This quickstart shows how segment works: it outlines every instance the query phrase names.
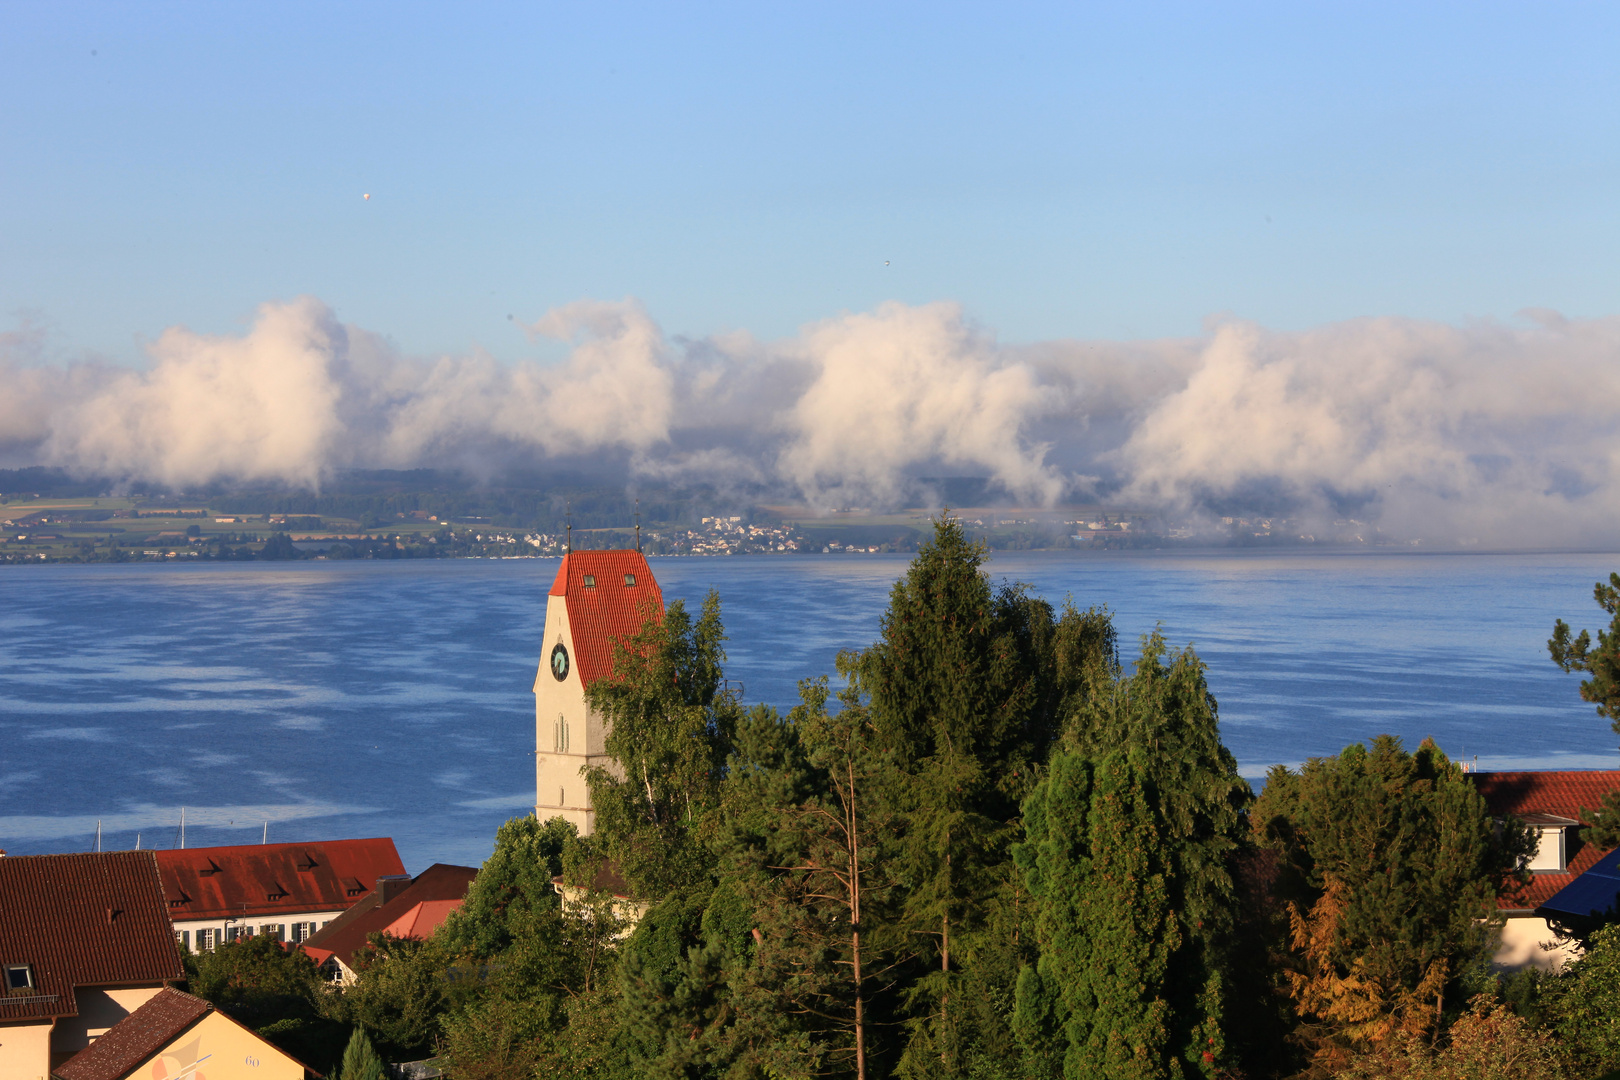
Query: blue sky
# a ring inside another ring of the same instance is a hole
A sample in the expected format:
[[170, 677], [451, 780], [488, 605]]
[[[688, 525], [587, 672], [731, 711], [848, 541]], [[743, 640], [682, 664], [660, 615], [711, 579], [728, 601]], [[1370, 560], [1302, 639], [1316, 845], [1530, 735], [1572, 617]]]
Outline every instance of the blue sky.
[[1546, 306], [1573, 316], [1613, 315], [1620, 258], [1620, 6], [1591, 4], [616, 4], [541, 5], [11, 3], [0, 6], [0, 328], [27, 311], [48, 329], [52, 356], [139, 362], [142, 343], [177, 323], [205, 333], [242, 333], [258, 303], [309, 294], [417, 356], [482, 348], [505, 360], [537, 354], [514, 324], [576, 299], [639, 297], [668, 334], [786, 336], [805, 323], [882, 303], [951, 300], [1005, 341], [1192, 335], [1219, 312], [1289, 331], [1362, 315], [1402, 315], [1460, 323]]

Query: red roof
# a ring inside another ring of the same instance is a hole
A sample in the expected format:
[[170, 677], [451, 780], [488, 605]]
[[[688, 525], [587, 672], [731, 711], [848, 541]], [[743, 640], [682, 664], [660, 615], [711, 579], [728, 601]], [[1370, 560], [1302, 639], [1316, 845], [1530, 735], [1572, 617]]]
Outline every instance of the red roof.
[[[319, 965], [334, 955], [352, 970], [354, 953], [367, 944], [366, 937], [375, 932], [392, 931], [399, 936], [396, 924], [414, 924], [423, 913], [414, 911], [420, 906], [442, 901], [453, 901], [458, 908], [478, 872], [476, 868], [435, 863], [403, 887], [381, 890], [347, 911], [299, 946]], [[430, 935], [454, 907], [445, 909], [436, 919], [421, 920]]]
[[[1480, 772], [1471, 775], [1492, 813], [1498, 816], [1511, 815], [1532, 824], [1553, 825], [1552, 819], [1579, 820], [1580, 809], [1597, 809], [1609, 792], [1620, 790], [1620, 771], [1569, 771]], [[1580, 842], [1573, 830], [1566, 838], [1566, 852], [1572, 851], [1564, 873], [1537, 872], [1528, 886], [1498, 898], [1498, 907], [1507, 910], [1534, 910], [1594, 864], [1607, 851]]]
[[383, 932], [398, 938], [425, 939], [430, 937], [451, 913], [462, 906], [465, 899], [425, 901], [418, 903], [388, 925]]
[[631, 637], [640, 630], [649, 604], [659, 615], [663, 610], [663, 595], [642, 553], [633, 550], [577, 551], [564, 556], [549, 595], [565, 597], [577, 669], [586, 688], [612, 672], [612, 639]]
[[184, 979], [153, 851], [0, 857], [0, 964], [28, 964], [32, 971], [34, 995], [0, 997], [0, 1022], [77, 1015], [74, 987], [161, 984]]
[[156, 852], [171, 916], [177, 920], [229, 917], [261, 917], [346, 909], [373, 892], [378, 877], [404, 874], [404, 868], [391, 837], [303, 843], [171, 849]]
[[213, 1009], [209, 1002], [171, 988], [165, 988], [96, 1039], [90, 1045], [53, 1071], [53, 1075], [61, 1080], [121, 1080]]

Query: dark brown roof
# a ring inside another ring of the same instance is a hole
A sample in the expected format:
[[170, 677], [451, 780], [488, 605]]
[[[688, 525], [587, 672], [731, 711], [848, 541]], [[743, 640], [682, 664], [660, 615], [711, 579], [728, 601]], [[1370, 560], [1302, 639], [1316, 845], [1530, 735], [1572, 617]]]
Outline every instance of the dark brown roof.
[[389, 927], [417, 905], [425, 902], [462, 900], [478, 872], [476, 868], [435, 863], [400, 890], [388, 890], [386, 897], [381, 890], [328, 924], [300, 945], [318, 964], [335, 955], [344, 965], [353, 968], [353, 954], [366, 944], [367, 935]]
[[371, 893], [379, 876], [404, 875], [404, 868], [391, 837], [302, 843], [250, 845], [162, 850], [156, 852], [171, 916], [177, 920], [228, 917], [269, 917], [348, 908]]
[[153, 851], [0, 857], [0, 964], [30, 964], [36, 994], [0, 997], [0, 1022], [77, 1015], [74, 987], [157, 984], [182, 980], [183, 975]]
[[133, 1069], [152, 1056], [204, 1016], [212, 1007], [207, 1001], [171, 988], [166, 987], [53, 1072], [61, 1080], [121, 1080]]
[[[1620, 771], [1587, 770], [1579, 771], [1543, 771], [1485, 772], [1470, 774], [1493, 816], [1512, 815], [1530, 824], [1546, 826], [1578, 820], [1580, 809], [1597, 809], [1607, 793], [1620, 789]], [[1594, 865], [1606, 851], [1581, 842], [1573, 831], [1567, 838], [1568, 863], [1564, 873], [1536, 872], [1528, 885], [1507, 891], [1497, 898], [1498, 908], [1509, 911], [1534, 910]]]
[[[636, 550], [575, 551], [563, 557], [549, 594], [565, 600], [579, 677], [586, 688], [612, 673], [612, 639], [631, 637], [641, 629], [645, 610], [650, 605], [657, 615], [663, 612], [663, 595], [644, 556]], [[588, 574], [596, 584], [588, 587], [584, 581]]]

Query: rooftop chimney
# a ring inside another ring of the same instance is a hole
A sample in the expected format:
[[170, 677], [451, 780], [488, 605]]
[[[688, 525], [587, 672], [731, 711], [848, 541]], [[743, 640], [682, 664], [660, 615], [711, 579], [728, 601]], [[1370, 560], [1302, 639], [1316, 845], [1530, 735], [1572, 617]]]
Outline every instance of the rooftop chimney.
[[377, 890], [379, 894], [379, 904], [385, 904], [396, 897], [410, 885], [413, 880], [407, 875], [378, 876], [376, 883]]

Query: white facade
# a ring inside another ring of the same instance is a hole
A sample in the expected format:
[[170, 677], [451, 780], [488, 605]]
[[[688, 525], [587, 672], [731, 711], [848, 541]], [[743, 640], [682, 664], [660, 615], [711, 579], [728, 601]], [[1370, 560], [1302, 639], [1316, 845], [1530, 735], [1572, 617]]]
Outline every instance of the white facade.
[[186, 949], [196, 952], [208, 951], [236, 938], [267, 934], [280, 941], [295, 943], [305, 940], [342, 913], [345, 908], [269, 915], [247, 914], [239, 918], [207, 918], [173, 921], [176, 942]]

